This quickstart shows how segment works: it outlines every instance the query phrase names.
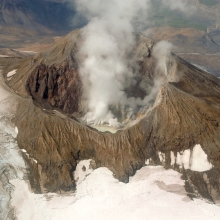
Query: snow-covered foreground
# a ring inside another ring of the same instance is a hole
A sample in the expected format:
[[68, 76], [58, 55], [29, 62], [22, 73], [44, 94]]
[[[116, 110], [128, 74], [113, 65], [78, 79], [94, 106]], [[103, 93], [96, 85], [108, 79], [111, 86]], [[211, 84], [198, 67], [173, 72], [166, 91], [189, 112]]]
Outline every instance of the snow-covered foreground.
[[16, 186], [13, 196], [13, 206], [17, 207], [16, 213], [19, 220], [62, 220], [105, 219], [117, 220], [130, 219], [148, 219], [152, 220], [165, 219], [197, 219], [203, 220], [211, 219], [220, 220], [220, 207], [215, 205], [209, 204], [202, 200], [196, 199], [192, 202], [187, 196], [184, 187], [184, 182], [181, 178], [180, 174], [172, 170], [166, 170], [162, 167], [153, 167], [147, 166], [138, 171], [128, 184], [124, 184], [113, 178], [112, 173], [106, 168], [100, 168], [95, 170], [82, 182], [78, 186], [76, 194], [63, 196], [55, 194], [42, 195], [38, 195], [31, 193], [26, 182], [18, 179], [11, 181]]
[[9, 184], [9, 180], [13, 178], [20, 178], [22, 179], [25, 172], [25, 164], [22, 157], [19, 149], [16, 142], [17, 130], [11, 121], [12, 117], [13, 119], [13, 114], [16, 108], [16, 101], [12, 97], [11, 93], [4, 87], [3, 80], [2, 76], [0, 74], [0, 219], [3, 220], [13, 218], [12, 209], [10, 205], [10, 194], [13, 189], [13, 185]]

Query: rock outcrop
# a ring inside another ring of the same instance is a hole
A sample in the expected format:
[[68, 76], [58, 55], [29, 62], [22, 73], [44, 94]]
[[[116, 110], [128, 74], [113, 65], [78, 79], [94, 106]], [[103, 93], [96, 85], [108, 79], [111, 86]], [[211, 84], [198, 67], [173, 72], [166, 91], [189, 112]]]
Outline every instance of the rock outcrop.
[[75, 112], [79, 112], [80, 110], [79, 106], [82, 94], [82, 84], [79, 75], [75, 69], [70, 69], [67, 63], [64, 63], [59, 66], [53, 65], [49, 67], [41, 63], [30, 75], [27, 82], [27, 89], [30, 94], [33, 98], [35, 100], [43, 105], [47, 103], [51, 106], [62, 110], [66, 113], [71, 114]]

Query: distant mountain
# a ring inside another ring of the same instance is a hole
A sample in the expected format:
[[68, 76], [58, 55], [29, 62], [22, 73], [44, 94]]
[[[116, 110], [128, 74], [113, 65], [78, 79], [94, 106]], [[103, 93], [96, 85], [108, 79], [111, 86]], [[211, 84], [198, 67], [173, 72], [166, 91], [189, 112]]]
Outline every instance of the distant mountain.
[[62, 32], [66, 32], [72, 30], [74, 26], [72, 21], [75, 13], [73, 6], [66, 2], [58, 1], [36, 0], [0, 0], [0, 29], [1, 31], [5, 30], [5, 32], [14, 33], [14, 34], [24, 32], [24, 31], [29, 32], [33, 32], [39, 34], [44, 34]]

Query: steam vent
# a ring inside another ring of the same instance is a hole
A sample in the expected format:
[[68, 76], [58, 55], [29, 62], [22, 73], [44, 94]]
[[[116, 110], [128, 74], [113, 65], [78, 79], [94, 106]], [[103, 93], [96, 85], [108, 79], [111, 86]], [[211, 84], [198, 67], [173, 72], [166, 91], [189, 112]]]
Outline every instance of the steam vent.
[[108, 88], [108, 96], [117, 90], [121, 90], [120, 97], [116, 96], [104, 107], [106, 121], [96, 107], [101, 103], [93, 103], [90, 88], [94, 92], [97, 87], [104, 85], [95, 84], [88, 76], [84, 77], [86, 56], [79, 50], [83, 45], [83, 36], [78, 28], [52, 46], [47, 51], [37, 54], [31, 58], [26, 58], [14, 65], [16, 72], [7, 82], [8, 86], [17, 93], [18, 105], [14, 122], [19, 130], [17, 140], [19, 148], [23, 150], [23, 156], [29, 168], [28, 177], [35, 193], [68, 191], [76, 189], [76, 180], [73, 175], [79, 161], [91, 159], [90, 166], [94, 169], [101, 167], [105, 167], [112, 171], [115, 178], [122, 182], [128, 183], [130, 178], [141, 168], [148, 165], [161, 165], [168, 169], [173, 169], [181, 173], [185, 181], [185, 187], [190, 197], [202, 197], [213, 203], [220, 203], [220, 80], [187, 62], [170, 52], [160, 53], [159, 45], [141, 34], [135, 34], [135, 43], [126, 58], [129, 60], [129, 69], [123, 71], [130, 71], [130, 78], [118, 79], [125, 82], [124, 87]]

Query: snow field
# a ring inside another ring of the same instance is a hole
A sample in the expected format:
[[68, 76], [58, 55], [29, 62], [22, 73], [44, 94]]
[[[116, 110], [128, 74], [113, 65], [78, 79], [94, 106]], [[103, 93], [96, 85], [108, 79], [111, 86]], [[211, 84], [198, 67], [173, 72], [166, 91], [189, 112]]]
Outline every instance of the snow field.
[[[210, 219], [215, 220], [220, 219], [220, 208], [215, 205], [209, 204], [202, 200], [196, 199], [193, 201], [188, 198], [184, 186], [184, 181], [179, 177], [182, 175], [173, 170], [165, 170], [162, 166], [155, 167], [147, 166], [138, 171], [135, 176], [131, 178], [130, 183], [124, 184], [113, 178], [112, 173], [106, 168], [99, 168], [95, 170], [80, 183], [75, 194], [63, 195], [54, 194], [38, 195], [31, 193], [29, 188], [27, 182], [18, 179], [11, 181], [15, 186], [12, 203], [16, 208], [18, 220], [27, 220], [31, 219], [36, 220], [40, 219], [45, 220], [82, 220], [93, 219], [100, 220], [104, 219], [111, 220], [136, 219], [162, 220], [175, 219], [182, 220], [189, 219], [193, 220], [196, 219], [205, 220]], [[29, 209], [26, 207], [32, 207]]]

